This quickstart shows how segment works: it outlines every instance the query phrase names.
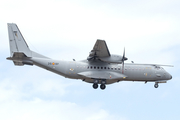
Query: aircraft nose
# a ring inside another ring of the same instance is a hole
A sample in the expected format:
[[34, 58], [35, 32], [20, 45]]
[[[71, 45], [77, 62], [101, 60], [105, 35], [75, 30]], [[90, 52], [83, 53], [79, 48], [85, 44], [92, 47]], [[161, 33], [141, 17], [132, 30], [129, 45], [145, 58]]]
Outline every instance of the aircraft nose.
[[168, 78], [169, 80], [172, 79], [172, 75], [168, 74]]
[[172, 79], [172, 75], [170, 75], [170, 79]]

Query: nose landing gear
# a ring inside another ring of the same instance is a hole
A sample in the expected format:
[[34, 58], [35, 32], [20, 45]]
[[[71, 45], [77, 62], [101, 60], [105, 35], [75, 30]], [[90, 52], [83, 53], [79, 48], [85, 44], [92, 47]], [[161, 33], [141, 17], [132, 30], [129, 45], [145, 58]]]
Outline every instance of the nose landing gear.
[[155, 89], [156, 88], [160, 87], [159, 86], [157, 82], [154, 84]]

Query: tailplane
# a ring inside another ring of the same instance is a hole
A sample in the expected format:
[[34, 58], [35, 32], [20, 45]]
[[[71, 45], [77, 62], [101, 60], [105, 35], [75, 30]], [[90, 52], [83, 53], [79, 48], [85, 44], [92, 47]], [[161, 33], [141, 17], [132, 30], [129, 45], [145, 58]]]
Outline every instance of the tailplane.
[[30, 59], [30, 57], [27, 57], [24, 53], [20, 52], [14, 52], [13, 56], [11, 57], [6, 58], [9, 60], [12, 60], [14, 63], [14, 65], [19, 66], [23, 66], [24, 64], [27, 65], [33, 65], [33, 63]]

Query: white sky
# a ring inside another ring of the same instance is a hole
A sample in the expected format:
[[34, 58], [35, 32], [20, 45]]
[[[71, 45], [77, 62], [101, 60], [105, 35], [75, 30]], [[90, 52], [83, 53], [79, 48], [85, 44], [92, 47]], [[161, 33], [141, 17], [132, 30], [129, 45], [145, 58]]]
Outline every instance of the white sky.
[[[179, 119], [180, 97], [180, 85], [178, 73], [180, 69], [179, 59], [180, 49], [180, 7], [180, 2], [177, 0], [151, 0], [147, 1], [139, 0], [134, 1], [98, 0], [84, 1], [78, 0], [74, 1], [52, 0], [2, 0], [0, 3], [0, 43], [0, 100], [0, 119], [3, 120], [57, 120], [61, 119], [66, 120], [107, 120], [111, 119], [116, 120], [160, 120]], [[103, 91], [99, 89], [93, 90], [92, 85], [78, 80], [67, 79], [55, 74], [34, 66], [28, 66], [20, 67], [14, 66], [12, 62], [5, 59], [9, 54], [9, 45], [8, 40], [7, 23], [13, 23], [17, 24], [28, 44], [32, 50], [53, 58], [58, 59], [72, 60], [74, 58], [78, 60], [86, 59], [89, 53], [97, 39], [105, 39], [111, 53], [122, 55], [124, 47], [126, 48], [126, 56], [129, 60], [127, 62], [133, 61], [137, 63], [146, 63], [169, 64], [176, 66], [172, 68], [165, 68], [174, 78], [166, 84], [160, 84], [158, 89], [154, 89], [154, 83], [126, 82], [117, 83], [110, 85]]]

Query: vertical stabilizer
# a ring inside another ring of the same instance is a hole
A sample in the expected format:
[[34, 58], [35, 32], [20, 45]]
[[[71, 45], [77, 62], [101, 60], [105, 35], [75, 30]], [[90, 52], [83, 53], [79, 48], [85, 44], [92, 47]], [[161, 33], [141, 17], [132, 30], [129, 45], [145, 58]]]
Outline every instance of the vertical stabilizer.
[[44, 58], [49, 59], [49, 58], [37, 53], [30, 50], [26, 42], [21, 33], [16, 24], [12, 23], [8, 23], [8, 31], [9, 37], [10, 53], [10, 57], [6, 58], [9, 60], [12, 60], [13, 61], [15, 65], [19, 66], [23, 66], [24, 64], [27, 65], [33, 65], [33, 61], [30, 59], [34, 57], [39, 58]]
[[8, 30], [9, 38], [10, 50], [10, 54], [12, 58], [14, 53], [20, 53], [18, 52], [23, 53], [28, 57], [31, 57], [31, 52], [28, 46], [21, 33], [16, 24], [12, 23], [8, 23]]

